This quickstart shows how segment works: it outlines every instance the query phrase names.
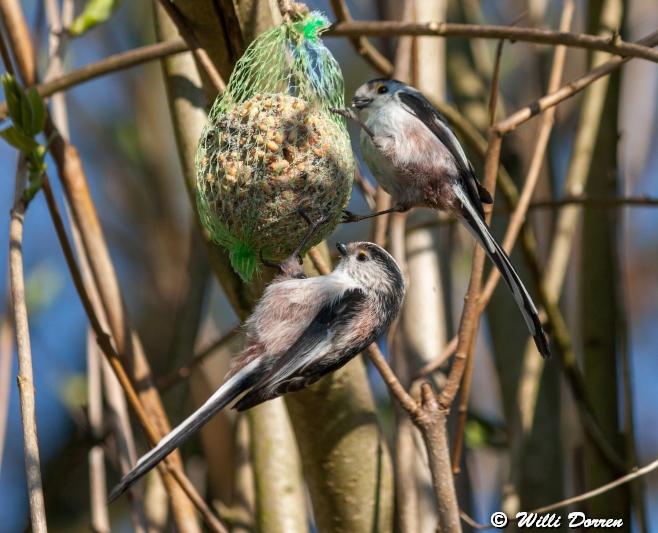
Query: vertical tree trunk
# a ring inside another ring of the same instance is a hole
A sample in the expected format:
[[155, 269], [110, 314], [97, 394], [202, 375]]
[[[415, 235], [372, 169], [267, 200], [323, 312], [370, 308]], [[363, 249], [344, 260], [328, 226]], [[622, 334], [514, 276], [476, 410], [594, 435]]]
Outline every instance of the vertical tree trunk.
[[[584, 362], [587, 389], [596, 415], [607, 438], [624, 457], [624, 442], [620, 431], [619, 410], [621, 398], [620, 370], [617, 357], [621, 338], [617, 299], [620, 292], [614, 288], [619, 284], [617, 237], [617, 218], [619, 211], [612, 209], [591, 209], [585, 209], [582, 240], [583, 254], [580, 276], [582, 303], [582, 315]], [[593, 197], [618, 195], [620, 189], [617, 157], [620, 72], [616, 71], [609, 78], [608, 90], [602, 112], [601, 122], [606, 127], [600, 128], [592, 159], [586, 194]], [[630, 524], [630, 485], [625, 486], [588, 501], [586, 507], [588, 515], [599, 517], [623, 518], [625, 524]], [[585, 442], [585, 481], [587, 490], [618, 478], [619, 472], [610, 465], [591, 442]], [[602, 27], [608, 28], [607, 21], [601, 19], [601, 6], [599, 2], [589, 2], [589, 31], [602, 31]]]

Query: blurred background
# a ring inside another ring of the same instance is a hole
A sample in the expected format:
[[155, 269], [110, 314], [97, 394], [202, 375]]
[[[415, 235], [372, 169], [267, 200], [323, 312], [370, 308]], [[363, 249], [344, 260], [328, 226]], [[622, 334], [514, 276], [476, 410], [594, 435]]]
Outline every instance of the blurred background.
[[[623, 464], [615, 470], [593, 450], [558, 356], [536, 371], [537, 400], [520, 452], [512, 428], [524, 398], [517, 386], [529, 377], [526, 328], [506, 288], [497, 289], [480, 326], [466, 434], [466, 449], [458, 484], [461, 507], [481, 523], [500, 508], [526, 510], [585, 491], [658, 457], [658, 327], [658, 211], [657, 206], [594, 204], [577, 208], [572, 246], [567, 249], [563, 283], [557, 282], [560, 305], [594, 410]], [[80, 152], [132, 322], [140, 336], [172, 425], [188, 414], [220, 384], [236, 345], [221, 344], [188, 378], [170, 378], [171, 373], [240, 323], [213, 275], [185, 189], [159, 60], [81, 84], [65, 92], [70, 138]], [[51, 532], [89, 530], [89, 448], [99, 444], [106, 452], [108, 487], [119, 479], [109, 414], [100, 433], [89, 428], [87, 361], [96, 351], [87, 334], [87, 321], [72, 283], [41, 193], [29, 206], [25, 225], [24, 256], [46, 508]], [[564, 190], [581, 130], [593, 129], [595, 139], [586, 168], [585, 196], [598, 200], [619, 197], [658, 197], [658, 144], [657, 137], [658, 69], [655, 63], [635, 58], [609, 77], [598, 122], [582, 115], [588, 91], [559, 105], [534, 200], [552, 200], [576, 193]], [[470, 272], [472, 240], [451, 221], [431, 213], [411, 213], [403, 229], [410, 288], [404, 315], [393, 338], [382, 344], [408, 385], [423, 365], [438, 358], [456, 331]], [[496, 40], [424, 38], [371, 40], [396, 69], [436, 99], [450, 104], [485, 137]], [[224, 515], [233, 517], [234, 530], [254, 531], [253, 504], [253, 485], [249, 479], [248, 428], [231, 414], [220, 417], [182, 450], [187, 473]], [[14, 347], [8, 309], [8, 283], [3, 283], [0, 310], [0, 533], [24, 531], [29, 524]], [[563, 4], [546, 0], [490, 2], [445, 0], [434, 2], [417, 0], [412, 7], [414, 19], [558, 28]], [[151, 2], [122, 2], [109, 20], [69, 43], [63, 69], [69, 71], [109, 55], [156, 41]], [[554, 47], [507, 41], [502, 52], [498, 117], [503, 118], [546, 92]], [[609, 33], [617, 28], [627, 42], [639, 39], [658, 28], [655, 0], [576, 1], [571, 32]], [[654, 473], [575, 508], [593, 515], [623, 516], [628, 530], [658, 531], [658, 473]], [[504, 138], [502, 163], [520, 188], [528, 170], [540, 122], [537, 117]], [[7, 280], [8, 227], [17, 157], [14, 148], [0, 142], [0, 279]], [[344, 71], [347, 99], [362, 82], [380, 75], [344, 37], [325, 38]], [[390, 450], [401, 450], [401, 425], [377, 371], [367, 368], [378, 422]], [[432, 499], [420, 441], [411, 433], [411, 449], [415, 455], [416, 531], [434, 531]], [[528, 220], [536, 235], [539, 260], [544, 271], [563, 206], [534, 207]], [[350, 0], [346, 3], [355, 20], [399, 19], [410, 15], [394, 0]], [[41, 74], [46, 69], [48, 32], [47, 15], [41, 1], [24, 0], [22, 4], [37, 48]], [[146, 484], [147, 520], [153, 530], [171, 529], [161, 483], [152, 475]], [[593, 54], [569, 48], [562, 83], [586, 73]], [[131, 531], [135, 528], [125, 498], [110, 507], [111, 531]], [[371, 223], [339, 227], [329, 242], [372, 238]], [[501, 240], [509, 219], [509, 209], [498, 191], [492, 226]], [[517, 246], [511, 257], [533, 294], [537, 294], [537, 280]], [[605, 4], [618, 4], [618, 23], [608, 27], [598, 19]], [[350, 208], [360, 214], [370, 208], [360, 189], [355, 187]], [[307, 4], [335, 18], [328, 2], [314, 1]], [[483, 157], [465, 144], [479, 175]], [[139, 430], [134, 430], [138, 453], [148, 448]], [[441, 386], [446, 366], [431, 375], [435, 385]], [[61, 206], [63, 201], [58, 179], [50, 179]], [[377, 185], [362, 164], [365, 179]], [[54, 163], [47, 157], [49, 172], [54, 175]], [[84, 2], [75, 2], [76, 14]]]

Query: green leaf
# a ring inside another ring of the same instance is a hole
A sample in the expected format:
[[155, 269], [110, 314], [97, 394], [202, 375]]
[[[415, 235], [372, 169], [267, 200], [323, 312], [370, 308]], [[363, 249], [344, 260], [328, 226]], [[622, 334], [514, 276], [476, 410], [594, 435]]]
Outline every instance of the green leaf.
[[20, 90], [20, 95], [21, 117], [20, 121], [14, 121], [14, 125], [20, 128], [26, 135], [31, 136], [33, 135], [29, 132], [29, 128], [33, 118], [30, 102], [24, 92], [22, 88]]
[[33, 138], [27, 135], [19, 128], [14, 125], [0, 131], [0, 136], [9, 144], [24, 153], [29, 153], [36, 149], [39, 145]]
[[32, 136], [36, 135], [42, 131], [44, 127], [46, 118], [46, 107], [41, 97], [35, 88], [32, 88], [27, 92], [26, 99], [28, 101], [31, 112], [31, 119], [30, 124], [24, 124], [23, 126], [24, 130], [27, 134]]
[[23, 93], [19, 85], [13, 76], [9, 74], [4, 74], [2, 77], [2, 82], [8, 109], [9, 115], [13, 122], [18, 125], [22, 125], [22, 99]]
[[88, 0], [81, 14], [75, 18], [68, 30], [70, 35], [75, 36], [79, 36], [109, 19], [119, 4], [119, 0]]

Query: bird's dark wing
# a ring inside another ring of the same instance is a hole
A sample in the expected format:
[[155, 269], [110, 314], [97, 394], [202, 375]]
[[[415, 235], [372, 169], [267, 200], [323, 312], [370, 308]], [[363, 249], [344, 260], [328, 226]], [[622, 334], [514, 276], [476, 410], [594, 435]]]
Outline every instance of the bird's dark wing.
[[363, 348], [362, 344], [368, 345], [372, 340], [364, 336], [363, 341], [346, 349], [345, 337], [354, 332], [353, 323], [364, 310], [365, 295], [360, 289], [351, 289], [344, 292], [339, 298], [323, 306], [298, 340], [284, 353], [278, 356], [276, 361], [268, 373], [261, 378], [236, 404], [234, 408], [241, 411], [286, 393], [302, 389], [328, 373], [338, 368], [347, 362]]
[[479, 182], [476, 177], [472, 166], [465, 154], [458, 140], [450, 128], [447, 121], [420, 92], [402, 90], [397, 93], [402, 104], [407, 110], [418, 118], [442, 143], [454, 158], [461, 177], [470, 198], [479, 213], [483, 218], [484, 214], [482, 203], [492, 203], [492, 198], [489, 192]]

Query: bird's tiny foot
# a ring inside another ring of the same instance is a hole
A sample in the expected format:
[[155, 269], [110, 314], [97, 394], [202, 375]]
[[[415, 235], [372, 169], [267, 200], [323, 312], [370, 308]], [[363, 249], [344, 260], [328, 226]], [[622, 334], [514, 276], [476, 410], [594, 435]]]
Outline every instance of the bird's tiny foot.
[[357, 222], [363, 219], [363, 215], [358, 215], [348, 210], [343, 210], [342, 216], [341, 219], [341, 223], [352, 223]]
[[309, 226], [313, 231], [322, 225], [326, 223], [331, 219], [331, 213], [326, 213], [317, 218], [314, 222], [304, 208], [298, 208], [297, 213], [306, 221]]
[[313, 221], [304, 208], [298, 208], [297, 213], [306, 221], [309, 226], [309, 228], [306, 234], [293, 253], [293, 255], [297, 256], [299, 264], [303, 264], [302, 252], [313, 235], [319, 227], [328, 222], [331, 218], [331, 214], [326, 213], [314, 221]]
[[284, 274], [284, 270], [282, 264], [271, 261], [265, 258], [263, 254], [263, 249], [259, 250], [259, 254], [260, 262], [266, 267], [275, 269]]

